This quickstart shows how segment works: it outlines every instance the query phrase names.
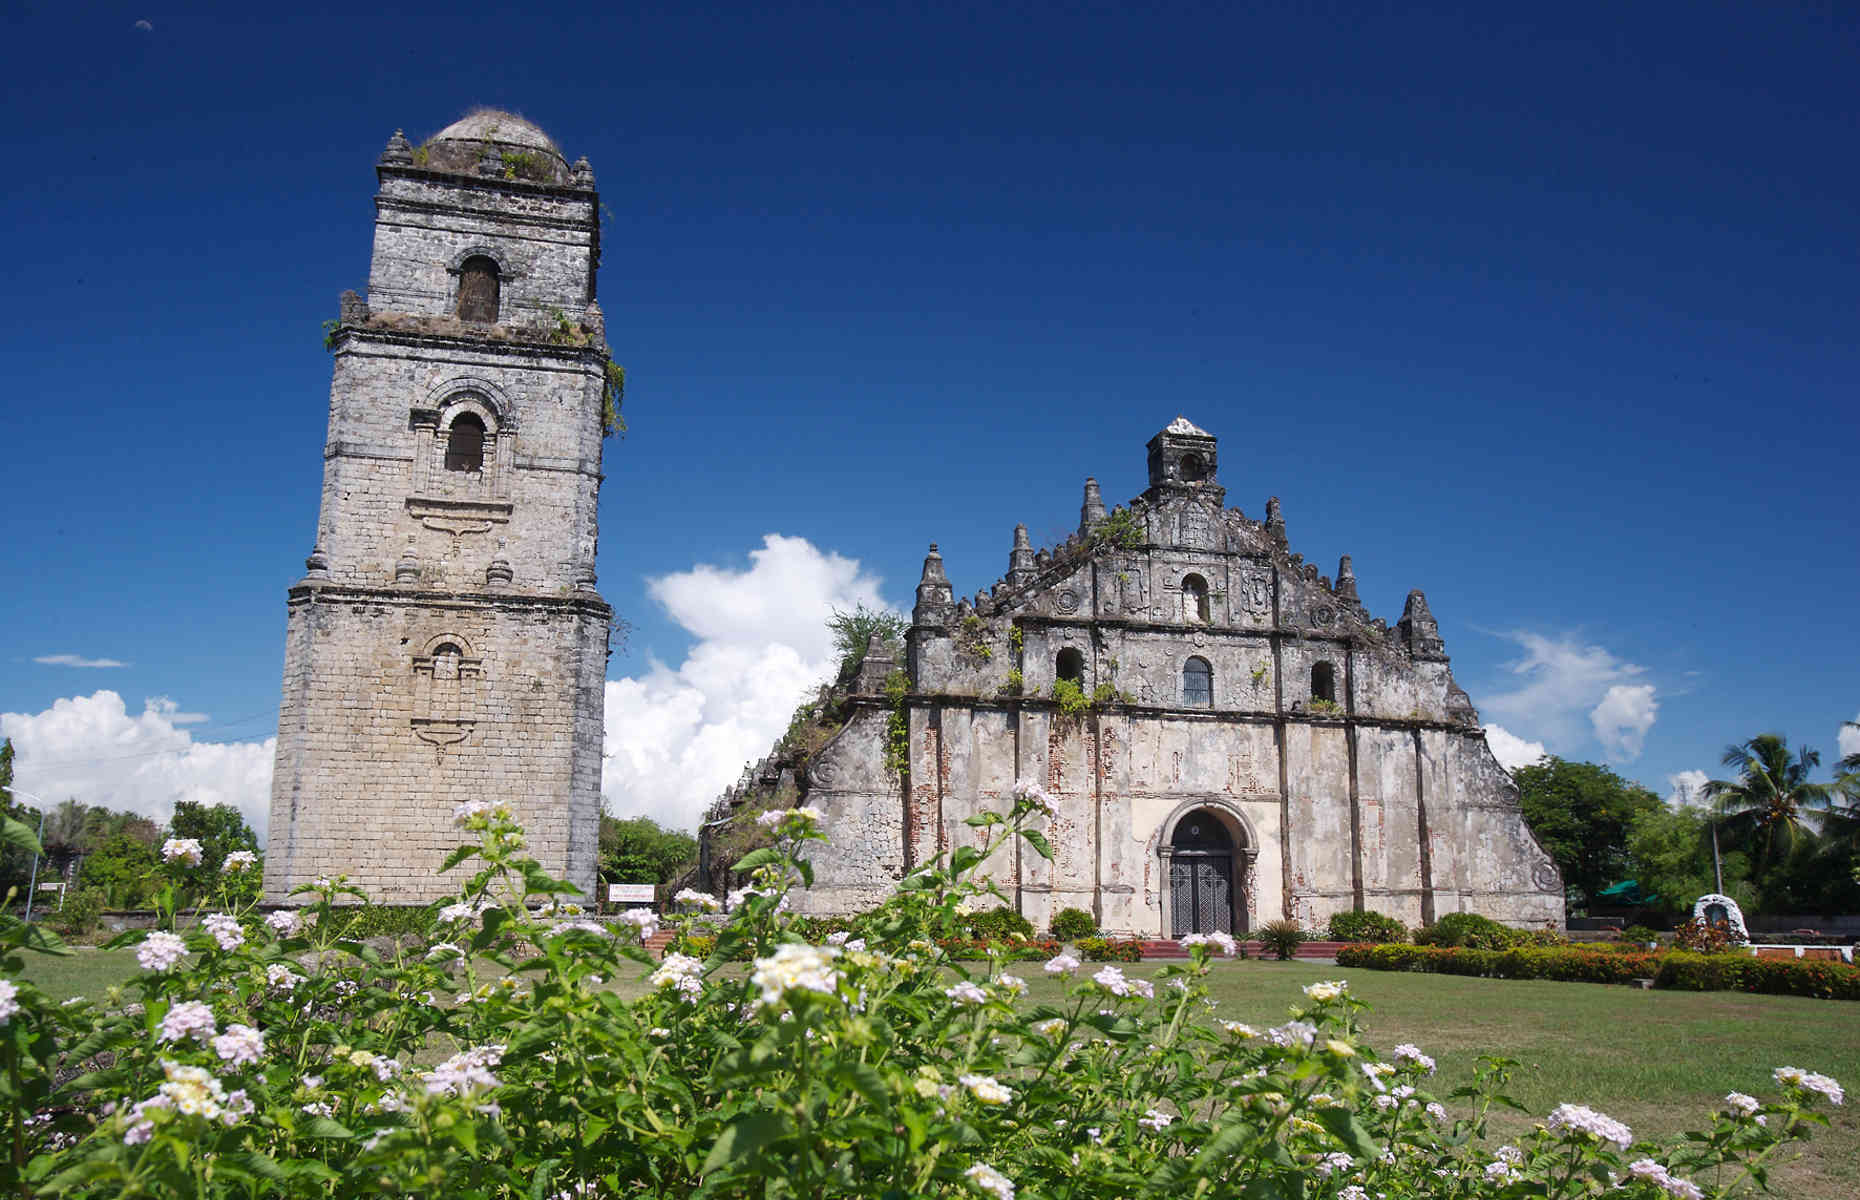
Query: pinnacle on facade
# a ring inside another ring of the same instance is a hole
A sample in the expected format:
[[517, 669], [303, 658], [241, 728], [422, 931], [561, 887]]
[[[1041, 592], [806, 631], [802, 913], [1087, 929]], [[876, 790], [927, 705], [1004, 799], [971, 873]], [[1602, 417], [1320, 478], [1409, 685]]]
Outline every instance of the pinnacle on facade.
[[1015, 527], [1008, 572], [1006, 577], [1009, 587], [1019, 587], [1035, 578], [1035, 556], [1030, 544], [1027, 528], [1023, 522]]
[[413, 161], [412, 147], [401, 129], [397, 129], [388, 141], [379, 161], [385, 165], [411, 165]]
[[1397, 626], [1397, 636], [1408, 648], [1413, 659], [1424, 661], [1446, 661], [1447, 657], [1437, 624], [1429, 608], [1424, 592], [1415, 588], [1408, 595], [1402, 616]]
[[1105, 519], [1106, 512], [1098, 482], [1094, 477], [1087, 477], [1084, 484], [1084, 492], [1080, 518], [1079, 533], [1088, 535], [1093, 527]]
[[1280, 499], [1276, 496], [1268, 498], [1266, 509], [1266, 523], [1269, 534], [1282, 544], [1286, 541], [1285, 528]]
[[930, 543], [916, 593], [916, 602], [913, 612], [913, 625], [938, 625], [943, 623], [953, 611], [954, 603], [953, 592], [943, 568], [943, 562], [936, 543]]
[[1353, 605], [1361, 605], [1351, 556], [1346, 554], [1340, 557], [1335, 590], [1338, 597]]

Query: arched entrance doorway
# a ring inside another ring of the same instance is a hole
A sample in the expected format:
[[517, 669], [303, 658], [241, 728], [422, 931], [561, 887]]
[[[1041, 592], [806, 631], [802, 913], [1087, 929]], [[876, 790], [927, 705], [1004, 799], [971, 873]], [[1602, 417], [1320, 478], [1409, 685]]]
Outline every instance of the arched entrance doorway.
[[1225, 821], [1214, 811], [1204, 808], [1188, 812], [1176, 824], [1167, 851], [1170, 937], [1180, 937], [1189, 933], [1236, 932], [1236, 862], [1245, 862]]

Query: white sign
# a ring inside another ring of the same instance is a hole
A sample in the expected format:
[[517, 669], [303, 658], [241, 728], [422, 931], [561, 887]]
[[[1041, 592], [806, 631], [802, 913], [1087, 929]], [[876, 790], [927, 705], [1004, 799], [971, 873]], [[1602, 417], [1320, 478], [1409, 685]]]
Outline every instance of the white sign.
[[654, 885], [644, 884], [609, 884], [607, 900], [611, 903], [650, 903], [654, 901], [656, 889]]

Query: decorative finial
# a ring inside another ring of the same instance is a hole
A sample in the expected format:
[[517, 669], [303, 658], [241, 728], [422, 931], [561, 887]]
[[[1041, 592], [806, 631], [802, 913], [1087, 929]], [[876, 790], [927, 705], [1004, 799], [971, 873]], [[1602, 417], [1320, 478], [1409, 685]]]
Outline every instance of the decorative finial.
[[571, 180], [574, 186], [591, 190], [595, 187], [595, 175], [587, 158], [584, 154], [576, 160], [571, 169]]
[[321, 536], [305, 560], [308, 577], [316, 579], [328, 579], [330, 575], [328, 558], [323, 548]]
[[1080, 519], [1080, 532], [1088, 534], [1092, 528], [1105, 519], [1105, 509], [1098, 481], [1093, 477], [1086, 477]]
[[1269, 534], [1281, 543], [1285, 542], [1285, 524], [1282, 513], [1281, 503], [1278, 497], [1274, 496], [1268, 499], [1267, 506], [1267, 518], [1266, 523]]
[[379, 161], [384, 165], [411, 165], [413, 161], [412, 148], [401, 129], [397, 129], [388, 141]]
[[511, 565], [507, 557], [507, 540], [500, 540], [493, 558], [486, 569], [485, 575], [487, 586], [509, 585], [514, 577]]
[[394, 583], [417, 583], [420, 576], [420, 562], [416, 551], [414, 535], [410, 534], [403, 552], [394, 569]]
[[1035, 574], [1035, 556], [1030, 544], [1027, 529], [1023, 522], [1015, 527], [1007, 577], [1008, 586], [1018, 587], [1030, 582]]
[[1341, 556], [1337, 574], [1336, 593], [1339, 598], [1354, 605], [1360, 603], [1356, 578], [1354, 574], [1351, 555]]

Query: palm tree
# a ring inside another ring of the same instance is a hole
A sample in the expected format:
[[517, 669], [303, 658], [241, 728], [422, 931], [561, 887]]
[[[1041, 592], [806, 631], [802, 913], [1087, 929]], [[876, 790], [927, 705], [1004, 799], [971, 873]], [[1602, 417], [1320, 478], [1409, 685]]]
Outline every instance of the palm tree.
[[60, 878], [70, 879], [78, 860], [95, 848], [107, 831], [109, 813], [102, 808], [83, 805], [73, 797], [58, 805], [46, 814], [42, 842], [47, 856]]
[[1714, 802], [1714, 820], [1733, 838], [1756, 849], [1752, 880], [1760, 885], [1767, 872], [1792, 852], [1800, 840], [1814, 837], [1815, 828], [1806, 821], [1806, 813], [1829, 808], [1831, 786], [1814, 782], [1808, 777], [1820, 761], [1819, 753], [1803, 745], [1792, 759], [1785, 738], [1777, 734], [1763, 734], [1726, 749], [1721, 764], [1737, 769], [1737, 781], [1713, 780], [1704, 785], [1703, 795]]

